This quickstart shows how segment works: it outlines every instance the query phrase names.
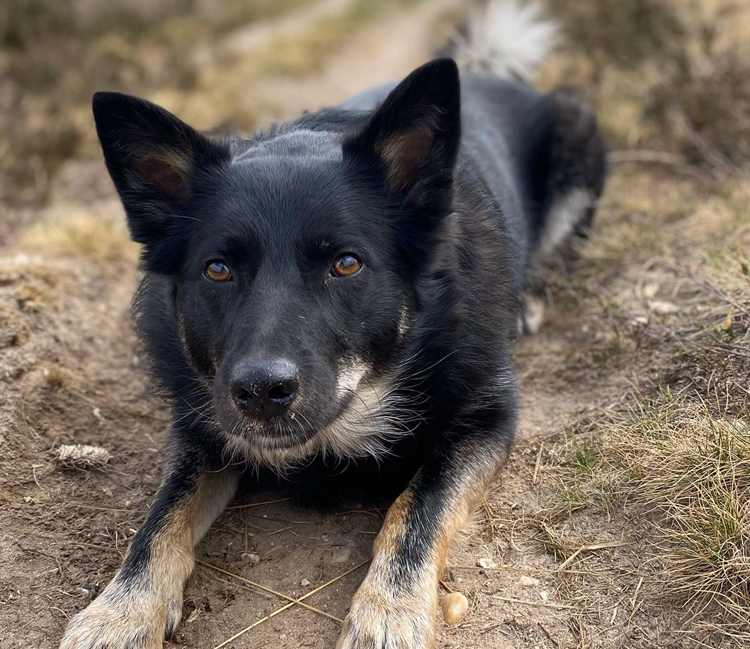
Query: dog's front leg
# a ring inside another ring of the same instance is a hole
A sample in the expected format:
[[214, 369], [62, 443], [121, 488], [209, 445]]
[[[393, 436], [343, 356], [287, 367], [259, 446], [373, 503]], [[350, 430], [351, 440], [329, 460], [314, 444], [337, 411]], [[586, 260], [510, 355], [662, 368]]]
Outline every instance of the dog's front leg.
[[166, 468], [165, 477], [144, 523], [134, 538], [122, 566], [113, 579], [100, 595], [71, 621], [62, 640], [61, 649], [161, 649], [164, 639], [170, 637], [181, 619], [183, 586], [194, 566], [194, 547], [234, 494], [239, 474], [231, 468], [211, 468], [205, 448], [190, 448], [174, 444]]
[[439, 579], [444, 569], [451, 543], [455, 535], [467, 522], [506, 455], [512, 436], [512, 425], [509, 421], [506, 435], [492, 431], [479, 435], [476, 430], [463, 437], [457, 436], [436, 449], [408, 487], [391, 506], [375, 543], [373, 561], [365, 579], [355, 596], [338, 643], [338, 649], [429, 649], [434, 648]]

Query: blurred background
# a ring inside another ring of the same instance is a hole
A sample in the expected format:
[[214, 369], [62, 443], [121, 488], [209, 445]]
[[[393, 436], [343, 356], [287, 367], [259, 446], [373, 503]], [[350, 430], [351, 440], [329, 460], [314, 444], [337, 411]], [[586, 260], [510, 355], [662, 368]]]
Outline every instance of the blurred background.
[[[397, 72], [382, 60], [383, 54], [412, 63], [402, 52], [416, 50], [408, 29], [380, 35], [379, 44], [363, 40], [358, 72], [339, 61], [357, 52], [358, 31], [369, 21], [421, 4], [434, 6], [409, 13], [412, 21], [429, 20], [431, 41], [439, 47], [453, 22], [472, 2], [413, 0], [48, 0], [5, 0], [0, 7], [0, 163], [0, 200], [15, 205], [47, 201], [55, 176], [69, 159], [96, 155], [89, 111], [90, 95], [97, 89], [115, 89], [144, 96], [167, 107], [200, 128], [250, 131], [268, 121], [293, 115], [296, 110], [338, 100], [383, 72]], [[646, 147], [684, 155], [688, 162], [723, 166], [745, 164], [749, 157], [750, 84], [748, 72], [748, 11], [745, 2], [728, 0], [583, 0], [575, 3], [547, 0], [548, 13], [564, 22], [566, 56], [556, 62], [552, 79], [580, 88], [598, 107], [614, 148]], [[318, 91], [278, 82], [309, 79], [334, 64], [342, 70], [336, 85]]]
[[[575, 274], [550, 273], [547, 323], [538, 336], [518, 340], [518, 371], [523, 402], [520, 442], [497, 488], [484, 503], [476, 528], [452, 559], [445, 582], [468, 595], [473, 606], [461, 626], [439, 631], [445, 647], [750, 647], [750, 175], [750, 2], [738, 0], [538, 0], [547, 15], [559, 21], [562, 37], [558, 49], [533, 80], [538, 89], [572, 86], [592, 104], [609, 141], [611, 177]], [[67, 620], [96, 594], [113, 573], [159, 482], [159, 462], [170, 415], [147, 384], [145, 362], [132, 332], [128, 303], [139, 279], [137, 247], [129, 242], [120, 206], [103, 165], [90, 114], [90, 94], [103, 88], [131, 93], [157, 102], [197, 128], [215, 133], [246, 132], [340, 101], [362, 89], [405, 75], [440, 49], [474, 3], [462, 0], [3, 0], [0, 4], [0, 511], [0, 645], [6, 648], [55, 647]], [[234, 510], [222, 518], [199, 549], [199, 556], [283, 592], [299, 594], [302, 580], [317, 586], [366, 558], [380, 519], [377, 511], [340, 518], [304, 517], [279, 503], [262, 510]], [[215, 647], [274, 607], [269, 600], [236, 580], [200, 568], [187, 587], [184, 623], [173, 646]], [[229, 644], [236, 647], [307, 646], [330, 649], [338, 631], [335, 621], [295, 609]], [[54, 453], [63, 442], [104, 446], [114, 458], [105, 472], [61, 468]], [[361, 576], [355, 573], [314, 602], [341, 618]], [[242, 559], [249, 550], [262, 558], [257, 566]]]

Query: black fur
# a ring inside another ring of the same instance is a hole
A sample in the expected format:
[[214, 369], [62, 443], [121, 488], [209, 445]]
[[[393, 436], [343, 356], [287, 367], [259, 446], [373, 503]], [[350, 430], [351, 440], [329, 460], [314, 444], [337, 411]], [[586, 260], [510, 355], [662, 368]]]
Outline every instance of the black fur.
[[[424, 65], [398, 85], [373, 90], [337, 108], [312, 113], [249, 139], [211, 142], [167, 112], [143, 100], [112, 93], [97, 93], [93, 104], [96, 123], [108, 167], [125, 206], [133, 238], [143, 244], [145, 276], [135, 304], [139, 329], [153, 363], [154, 373], [175, 405], [168, 477], [126, 564], [126, 576], [136, 574], [148, 561], [149, 543], [170, 511], [194, 488], [194, 475], [228, 461], [254, 463], [253, 479], [270, 475], [308, 501], [329, 502], [343, 496], [395, 496], [408, 485], [413, 501], [393, 560], [392, 585], [408, 590], [443, 524], [451, 495], [469, 474], [490, 474], [510, 449], [518, 413], [510, 354], [525, 273], [548, 226], [555, 203], [574, 190], [586, 190], [593, 202], [573, 225], [581, 233], [588, 225], [604, 180], [604, 148], [593, 116], [565, 91], [542, 96], [524, 84], [472, 76], [460, 85], [455, 62], [443, 58]], [[234, 367], [278, 358], [288, 359], [299, 369], [299, 391], [288, 411], [270, 420], [250, 420], [233, 405], [229, 385]], [[363, 262], [362, 270], [349, 278], [330, 273], [335, 257], [349, 252]], [[219, 258], [231, 269], [231, 281], [214, 283], [203, 274], [207, 263]], [[316, 443], [339, 425], [339, 445]], [[360, 442], [358, 425], [380, 435]], [[339, 385], [357, 369], [365, 372], [350, 386]], [[292, 472], [281, 473], [278, 466], [292, 461]]]

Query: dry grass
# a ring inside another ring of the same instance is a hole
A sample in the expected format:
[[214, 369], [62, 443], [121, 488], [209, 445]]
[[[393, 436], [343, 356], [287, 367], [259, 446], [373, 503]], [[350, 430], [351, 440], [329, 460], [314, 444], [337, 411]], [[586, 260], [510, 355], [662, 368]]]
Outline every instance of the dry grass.
[[[684, 395], [677, 396], [667, 388], [650, 398], [644, 398], [623, 411], [610, 414], [604, 422], [590, 422], [561, 448], [576, 457], [582, 439], [589, 439], [592, 445], [586, 456], [584, 472], [578, 463], [557, 464], [551, 471], [566, 495], [575, 484], [577, 508], [596, 507], [606, 493], [611, 501], [629, 510], [651, 512], [656, 535], [651, 546], [643, 550], [661, 566], [662, 598], [679, 600], [696, 613], [695, 623], [702, 627], [710, 622], [714, 629], [736, 638], [750, 639], [747, 629], [750, 624], [750, 429], [746, 412], [740, 416], [723, 413], [713, 405], [692, 401]], [[566, 547], [548, 528], [548, 545], [557, 553]]]
[[750, 26], [750, 16], [745, 4], [731, 0], [695, 3], [691, 11], [682, 11], [682, 24], [689, 46], [675, 50], [667, 63], [661, 80], [650, 89], [644, 108], [644, 118], [653, 122], [657, 129], [659, 143], [666, 148], [679, 151], [690, 161], [713, 169], [731, 173], [750, 163], [750, 47], [746, 33]]
[[0, 59], [3, 71], [4, 110], [0, 115], [0, 200], [15, 204], [44, 204], [49, 197], [52, 179], [65, 161], [82, 153], [98, 155], [90, 118], [90, 95], [97, 89], [115, 89], [160, 100], [202, 128], [228, 127], [251, 130], [257, 127], [259, 106], [252, 89], [262, 74], [302, 75], [319, 68], [358, 23], [411, 0], [352, 0], [339, 14], [315, 24], [293, 36], [277, 39], [259, 51], [237, 56], [231, 50], [231, 33], [315, 4], [304, 0], [220, 0], [212, 3], [195, 0], [170, 0], [158, 3], [116, 1], [108, 3], [70, 3], [51, 0], [11, 0], [0, 5]]
[[567, 41], [588, 52], [593, 65], [603, 68], [614, 65], [628, 69], [635, 68], [654, 57], [668, 54], [685, 31], [671, 3], [661, 0], [633, 0], [626, 2], [615, 0], [585, 0], [577, 2], [550, 2], [551, 12], [563, 23]]
[[[652, 527], [651, 544], [644, 549], [641, 560], [659, 566], [660, 590], [653, 603], [662, 604], [677, 600], [693, 612], [692, 628], [724, 634], [741, 643], [750, 640], [747, 630], [750, 620], [750, 413], [750, 292], [742, 261], [735, 258], [695, 252], [678, 259], [675, 252], [686, 249], [673, 240], [674, 248], [662, 247], [662, 263], [669, 273], [657, 273], [653, 266], [647, 277], [658, 276], [661, 288], [681, 309], [665, 318], [650, 314], [651, 321], [641, 329], [624, 326], [640, 306], [635, 291], [622, 289], [613, 300], [623, 304], [608, 325], [618, 327], [618, 336], [628, 341], [604, 364], [610, 368], [633, 361], [639, 350], [648, 349], [652, 380], [642, 373], [641, 384], [610, 409], [590, 413], [544, 454], [542, 472], [545, 501], [535, 517], [542, 530], [542, 543], [564, 562], [569, 558], [570, 543], [562, 543], [560, 530], [575, 524], [578, 512], [602, 517], [605, 527], [613, 516], [646, 517]], [[608, 284], [597, 263], [589, 267], [584, 286]], [[597, 304], [600, 310], [607, 305], [588, 297], [592, 318]], [[608, 320], [599, 317], [598, 326], [606, 329]], [[627, 286], [626, 278], [618, 278], [622, 286]]]
[[112, 216], [82, 213], [71, 215], [53, 214], [33, 226], [22, 234], [22, 243], [24, 249], [49, 256], [82, 258], [97, 263], [101, 268], [116, 273], [122, 262], [132, 264], [137, 260], [138, 246], [129, 240], [123, 218], [118, 215]]
[[549, 2], [550, 9], [562, 22], [568, 37], [564, 55], [553, 63], [544, 78], [545, 87], [561, 81], [579, 86], [597, 109], [614, 148], [642, 149], [679, 155], [673, 161], [694, 164], [711, 171], [734, 172], [750, 163], [750, 44], [747, 35], [750, 25], [750, 12], [743, 0], [635, 0], [628, 2], [613, 0], [583, 0], [579, 2]]
[[716, 415], [707, 404], [682, 403], [666, 390], [655, 400], [645, 402], [627, 418], [615, 420], [609, 432], [612, 441], [607, 451], [608, 461], [618, 464], [631, 476], [625, 487], [628, 498], [653, 508], [659, 513], [658, 529], [663, 533], [657, 544], [657, 555], [663, 560], [670, 590], [702, 608], [707, 604], [717, 604], [726, 615], [726, 622], [746, 629], [750, 627], [750, 431], [747, 418]]
[[9, 347], [22, 345], [29, 337], [29, 328], [23, 316], [15, 309], [10, 307], [0, 301], [0, 349]]
[[[692, 613], [692, 628], [726, 635], [741, 644], [750, 640], [750, 478], [750, 410], [748, 404], [750, 377], [750, 326], [746, 301], [736, 303], [737, 310], [725, 329], [699, 327], [700, 335], [692, 340], [670, 340], [668, 327], [660, 330], [664, 356], [655, 358], [661, 370], [657, 380], [632, 391], [621, 405], [586, 416], [545, 454], [543, 468], [545, 501], [535, 517], [541, 529], [541, 541], [566, 567], [574, 544], [566, 537], [579, 512], [609, 518], [622, 512], [629, 517], [645, 517], [653, 532], [641, 553], [640, 562], [659, 566], [660, 591], [651, 600], [657, 605], [677, 601]], [[712, 300], [711, 284], [704, 284], [706, 305]]]
[[[715, 633], [739, 647], [750, 643], [750, 278], [750, 185], [747, 172], [750, 130], [749, 6], [734, 0], [697, 0], [683, 4], [669, 0], [641, 0], [631, 3], [585, 2], [551, 4], [573, 38], [562, 56], [545, 71], [543, 84], [579, 85], [595, 106], [615, 152], [611, 155], [613, 172], [592, 232], [573, 276], [552, 275], [553, 298], [576, 308], [590, 339], [590, 349], [571, 352], [570, 366], [605, 377], [628, 369], [634, 387], [608, 408], [589, 413], [540, 454], [541, 505], [530, 519], [543, 546], [566, 566], [576, 543], [593, 529], [608, 530], [613, 519], [633, 533], [643, 524], [649, 530], [637, 561], [643, 570], [657, 568], [658, 588], [639, 589], [654, 607], [679, 602], [689, 614], [688, 635], [707, 640]], [[570, 600], [586, 592], [593, 597], [592, 584], [569, 583]], [[590, 644], [584, 625], [579, 627], [581, 642]]]
[[13, 304], [9, 309], [6, 305], [0, 312], [0, 324], [5, 324], [12, 330], [17, 331], [13, 336], [14, 344], [19, 344], [27, 339], [28, 330], [22, 314], [43, 310], [57, 301], [62, 290], [70, 278], [70, 266], [64, 263], [57, 265], [51, 264], [49, 259], [39, 256], [22, 254], [4, 259], [0, 265], [0, 286], [5, 286], [12, 291], [11, 296], [6, 294], [1, 297], [8, 299], [5, 305]]

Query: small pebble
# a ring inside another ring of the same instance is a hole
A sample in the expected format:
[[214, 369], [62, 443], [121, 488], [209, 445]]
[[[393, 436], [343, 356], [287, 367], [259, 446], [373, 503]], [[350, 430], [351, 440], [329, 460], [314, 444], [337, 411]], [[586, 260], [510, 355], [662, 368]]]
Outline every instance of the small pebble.
[[644, 285], [641, 292], [644, 298], [650, 299], [654, 298], [658, 292], [660, 287], [658, 283], [651, 282]]
[[260, 555], [256, 553], [243, 552], [240, 556], [241, 560], [251, 563], [252, 565], [256, 565], [260, 563], [261, 559]]
[[675, 304], [670, 302], [659, 300], [648, 301], [648, 306], [650, 310], [658, 315], [669, 315], [679, 312], [679, 307]]
[[348, 563], [351, 557], [351, 550], [348, 546], [344, 546], [339, 548], [332, 553], [329, 558], [330, 562], [334, 564], [344, 564]]
[[477, 566], [481, 568], [488, 569], [496, 568], [497, 564], [490, 558], [480, 558], [477, 562]]
[[468, 600], [462, 593], [453, 591], [443, 598], [441, 606], [445, 622], [449, 625], [456, 625], [464, 616], [468, 609]]
[[308, 587], [312, 584], [311, 583], [308, 579], [304, 578], [306, 579], [302, 579], [300, 583], [302, 587]]
[[549, 598], [549, 594], [548, 591], [541, 591], [540, 594], [540, 596], [543, 602], [547, 602]]
[[527, 575], [522, 575], [519, 580], [519, 585], [524, 587], [529, 586], [536, 586], [540, 583], [538, 579], [531, 577]]

